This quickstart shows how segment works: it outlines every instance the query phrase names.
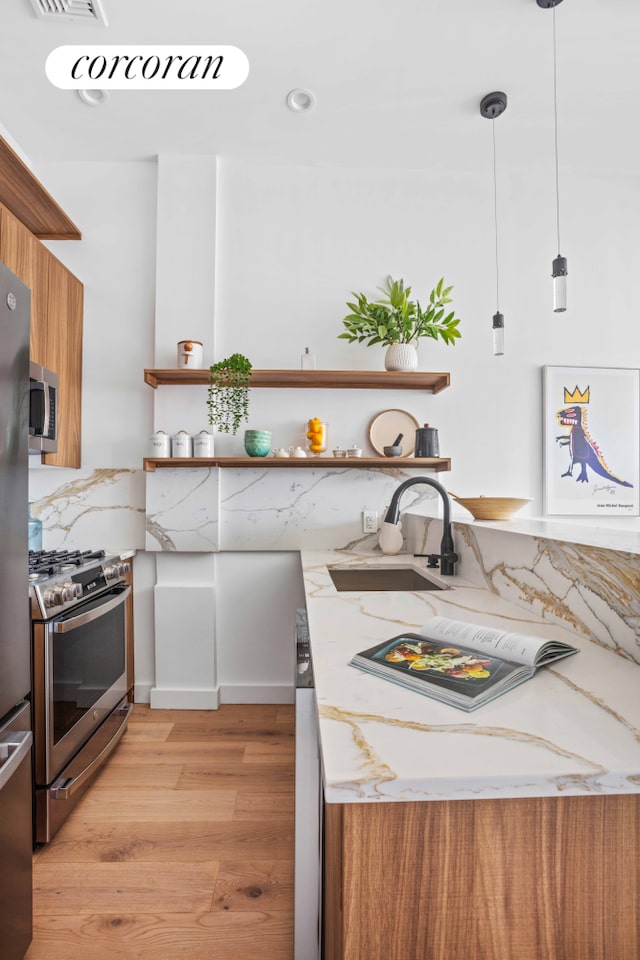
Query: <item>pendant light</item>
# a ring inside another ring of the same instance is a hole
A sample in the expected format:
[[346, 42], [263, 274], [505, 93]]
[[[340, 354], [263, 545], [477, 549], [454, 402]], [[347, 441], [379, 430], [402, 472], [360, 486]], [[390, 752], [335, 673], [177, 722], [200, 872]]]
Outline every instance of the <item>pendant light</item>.
[[497, 193], [496, 158], [495, 121], [507, 108], [507, 97], [505, 93], [497, 91], [488, 94], [481, 100], [480, 111], [482, 116], [492, 121], [493, 157], [494, 218], [495, 244], [496, 292], [496, 312], [492, 319], [493, 351], [494, 355], [499, 356], [504, 355], [504, 317], [499, 308], [499, 271]]
[[557, 93], [557, 64], [555, 7], [563, 0], [537, 0], [538, 6], [544, 9], [552, 8], [553, 40], [553, 86], [554, 108], [554, 145], [555, 167], [556, 207], [556, 223], [558, 254], [552, 263], [553, 293], [553, 311], [557, 313], [566, 311], [567, 297], [567, 259], [560, 254], [560, 212], [559, 189], [558, 138]]

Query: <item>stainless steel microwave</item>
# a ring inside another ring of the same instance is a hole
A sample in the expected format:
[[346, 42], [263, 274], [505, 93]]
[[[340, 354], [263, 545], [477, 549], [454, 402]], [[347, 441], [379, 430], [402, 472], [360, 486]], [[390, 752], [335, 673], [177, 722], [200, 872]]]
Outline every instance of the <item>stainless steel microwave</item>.
[[58, 375], [39, 364], [31, 362], [30, 367], [29, 432], [29, 452], [57, 452], [58, 400]]

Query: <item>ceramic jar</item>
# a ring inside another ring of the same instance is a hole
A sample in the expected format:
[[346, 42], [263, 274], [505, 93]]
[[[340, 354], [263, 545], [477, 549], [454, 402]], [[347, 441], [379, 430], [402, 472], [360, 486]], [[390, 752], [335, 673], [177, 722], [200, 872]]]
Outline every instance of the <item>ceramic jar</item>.
[[289, 458], [290, 454], [283, 447], [274, 449], [272, 454], [274, 458]]
[[246, 453], [251, 457], [264, 457], [269, 454], [271, 447], [271, 432], [262, 430], [246, 430], [244, 434], [244, 445]]
[[214, 437], [204, 429], [194, 436], [193, 443], [194, 457], [206, 458], [214, 456]]
[[151, 451], [150, 456], [156, 458], [169, 458], [171, 455], [171, 439], [167, 433], [162, 430], [158, 430], [153, 435], [151, 439]]
[[179, 369], [189, 368], [190, 369], [201, 369], [203, 365], [203, 346], [202, 342], [195, 340], [184, 340], [177, 343], [177, 365]]
[[193, 443], [191, 435], [184, 430], [180, 430], [173, 438], [172, 443], [172, 457], [193, 457]]
[[306, 458], [307, 454], [303, 448], [299, 446], [292, 447], [289, 448], [289, 453], [292, 458]]

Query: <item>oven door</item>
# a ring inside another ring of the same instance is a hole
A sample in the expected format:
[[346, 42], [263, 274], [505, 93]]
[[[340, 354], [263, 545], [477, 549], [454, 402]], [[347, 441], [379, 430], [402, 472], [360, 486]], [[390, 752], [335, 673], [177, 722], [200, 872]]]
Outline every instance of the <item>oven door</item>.
[[50, 784], [115, 708], [126, 694], [126, 665], [127, 631], [126, 602], [131, 590], [130, 586], [120, 584], [48, 622], [34, 624], [34, 698], [35, 782], [41, 786]]

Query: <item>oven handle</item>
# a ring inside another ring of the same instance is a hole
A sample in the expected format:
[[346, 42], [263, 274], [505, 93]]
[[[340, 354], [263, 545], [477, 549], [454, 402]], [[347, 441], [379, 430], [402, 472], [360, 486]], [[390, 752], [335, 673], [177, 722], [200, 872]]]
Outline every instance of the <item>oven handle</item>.
[[101, 617], [106, 613], [112, 610], [125, 601], [131, 592], [131, 587], [128, 586], [113, 599], [108, 601], [96, 608], [83, 614], [77, 616], [70, 619], [56, 621], [53, 626], [55, 633], [66, 633], [91, 622]]
[[55, 799], [67, 800], [88, 781], [113, 751], [126, 731], [127, 727], [127, 721], [132, 709], [132, 703], [127, 703], [115, 712], [119, 714], [122, 720], [113, 737], [81, 773], [72, 778], [62, 778], [53, 784], [50, 790], [51, 796]]

